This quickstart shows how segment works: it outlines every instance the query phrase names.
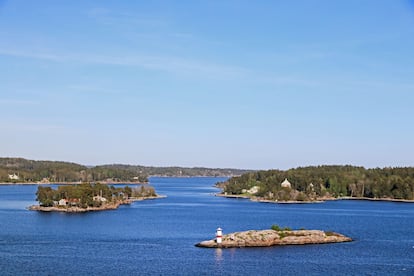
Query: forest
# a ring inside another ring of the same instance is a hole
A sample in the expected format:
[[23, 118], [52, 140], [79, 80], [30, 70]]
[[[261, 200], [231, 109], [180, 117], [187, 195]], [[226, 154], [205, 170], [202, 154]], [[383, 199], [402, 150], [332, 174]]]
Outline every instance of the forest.
[[78, 182], [95, 182], [99, 181], [104, 182], [138, 182], [143, 183], [148, 182], [148, 177], [153, 176], [179, 176], [183, 177], [200, 176], [229, 176], [240, 175], [248, 170], [226, 169], [194, 168], [172, 167], [152, 167], [116, 164], [95, 166], [86, 166], [74, 163], [55, 161], [37, 161], [20, 158], [0, 158], [0, 183], [29, 183], [34, 182], [55, 183]]
[[132, 188], [128, 186], [122, 187], [116, 187], [98, 183], [93, 184], [89, 183], [84, 183], [76, 185], [61, 185], [54, 189], [49, 186], [39, 186], [37, 192], [36, 191], [37, 200], [41, 206], [45, 207], [58, 206], [62, 207], [73, 206], [84, 208], [91, 207], [99, 207], [104, 204], [112, 203], [133, 198], [152, 197], [156, 196], [155, 190], [153, 187], [146, 185], [142, 185]]
[[[363, 167], [348, 166], [317, 166], [301, 167], [284, 171], [282, 170], [273, 170], [252, 172], [244, 174], [238, 177], [232, 177], [227, 182], [218, 183], [218, 186], [223, 188], [223, 193], [231, 195], [235, 195], [248, 194], [249, 190], [255, 187], [254, 196], [265, 199], [274, 200], [296, 200], [300, 201], [313, 200], [323, 197], [350, 197], [381, 198], [414, 200], [414, 168], [410, 167], [392, 168], [379, 168], [367, 169]], [[282, 187], [281, 184], [286, 178], [291, 184], [290, 188]]]

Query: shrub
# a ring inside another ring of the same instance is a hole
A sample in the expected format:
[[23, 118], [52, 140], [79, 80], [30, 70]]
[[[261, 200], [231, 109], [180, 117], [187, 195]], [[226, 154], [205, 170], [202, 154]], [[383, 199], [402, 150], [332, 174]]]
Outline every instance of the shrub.
[[275, 224], [274, 223], [271, 227], [271, 229], [275, 231], [280, 231], [278, 232], [283, 231], [292, 231], [292, 229], [288, 227], [281, 228], [279, 225]]
[[272, 230], [277, 231], [282, 231], [282, 229], [277, 225], [275, 224], [274, 223], [271, 227]]

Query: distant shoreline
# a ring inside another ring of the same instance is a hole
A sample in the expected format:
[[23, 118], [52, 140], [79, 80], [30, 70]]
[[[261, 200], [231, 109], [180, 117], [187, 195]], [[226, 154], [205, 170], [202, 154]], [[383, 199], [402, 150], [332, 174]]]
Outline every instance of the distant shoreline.
[[[15, 183], [5, 182], [1, 182], [0, 185], [79, 185], [85, 183], [90, 183], [88, 182], [23, 182]], [[145, 185], [150, 183], [148, 182], [116, 182], [98, 181], [93, 181], [93, 183], [99, 183], [109, 185], [123, 184], [138, 185]]]
[[153, 177], [162, 178], [225, 178], [238, 177], [242, 175], [221, 175], [217, 176], [201, 175], [190, 175], [192, 176], [184, 175], [179, 176], [177, 175], [173, 176], [161, 175], [151, 175], [147, 177], [149, 178]]
[[[86, 182], [15, 182], [17, 183], [11, 182], [0, 182], [0, 185], [75, 185], [84, 183]], [[156, 175], [152, 175], [147, 178], [155, 177], [160, 178], [229, 178], [238, 175], [220, 176], [205, 176], [201, 175], [197, 176], [168, 176]], [[94, 183], [99, 183], [108, 185], [125, 184], [137, 185], [140, 184], [149, 184], [149, 182], [124, 181], [116, 182], [108, 181], [102, 180], [104, 181], [91, 181]], [[86, 181], [87, 184], [90, 181]]]
[[414, 203], [414, 200], [397, 199], [387, 198], [378, 198], [356, 197], [349, 197], [329, 198], [325, 198], [312, 201], [293, 201], [295, 200], [287, 201], [278, 201], [262, 199], [258, 198], [254, 198], [244, 195], [227, 195], [219, 193], [218, 193], [214, 195], [220, 197], [232, 198], [249, 199], [250, 201], [263, 203], [282, 204], [304, 204], [319, 203], [323, 203], [327, 201], [347, 200], [380, 201], [391, 202], [410, 203]]

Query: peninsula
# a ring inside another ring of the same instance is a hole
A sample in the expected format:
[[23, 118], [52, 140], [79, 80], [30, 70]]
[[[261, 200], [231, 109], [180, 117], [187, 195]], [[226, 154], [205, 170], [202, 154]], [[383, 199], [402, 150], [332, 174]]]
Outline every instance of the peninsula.
[[335, 243], [350, 242], [352, 239], [341, 234], [333, 232], [327, 232], [319, 230], [291, 230], [287, 228], [281, 229], [272, 225], [272, 229], [266, 230], [253, 230], [241, 232], [230, 233], [222, 236], [221, 243], [215, 239], [201, 242], [195, 245], [196, 247], [217, 248], [251, 247], [265, 247], [281, 245], [297, 245], [316, 244]]
[[60, 186], [55, 190], [50, 187], [39, 186], [36, 193], [39, 204], [28, 207], [28, 210], [48, 212], [85, 212], [94, 211], [113, 210], [124, 204], [130, 204], [135, 201], [162, 198], [166, 196], [156, 195], [154, 188], [148, 185], [142, 185], [132, 188], [128, 186], [116, 188], [114, 186], [110, 186], [98, 183], [94, 184], [88, 183], [84, 183], [79, 185], [65, 186]]

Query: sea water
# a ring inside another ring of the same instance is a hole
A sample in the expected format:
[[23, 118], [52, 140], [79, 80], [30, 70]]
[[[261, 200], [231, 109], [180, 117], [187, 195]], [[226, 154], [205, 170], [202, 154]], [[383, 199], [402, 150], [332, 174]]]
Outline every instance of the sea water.
[[[85, 213], [45, 213], [25, 210], [28, 205], [35, 204], [36, 185], [14, 185], [0, 186], [0, 275], [295, 275], [414, 275], [414, 204], [408, 203], [358, 201], [354, 200], [307, 204], [275, 204], [251, 202], [245, 199], [232, 199], [213, 196], [219, 191], [213, 185], [224, 178], [151, 178], [150, 182], [159, 194], [165, 194], [168, 198], [135, 202], [130, 205], [125, 205], [116, 210]], [[298, 229], [316, 229], [338, 232], [354, 238], [353, 243], [255, 248], [209, 249], [194, 247], [197, 242], [214, 238], [216, 228], [221, 227], [225, 233], [255, 229], [269, 229], [272, 224]]]

